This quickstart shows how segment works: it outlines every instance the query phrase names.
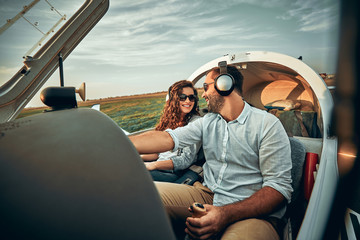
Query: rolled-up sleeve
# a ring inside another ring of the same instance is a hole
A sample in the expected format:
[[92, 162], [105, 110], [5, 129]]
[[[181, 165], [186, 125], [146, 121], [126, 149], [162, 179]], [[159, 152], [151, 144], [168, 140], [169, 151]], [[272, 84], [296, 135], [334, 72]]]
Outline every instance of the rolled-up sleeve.
[[172, 151], [176, 151], [179, 147], [179, 141], [176, 135], [176, 133], [175, 135], [172, 129], [166, 129], [165, 131], [172, 137], [174, 144], [174, 149], [173, 147]]
[[171, 129], [166, 129], [165, 131], [169, 133], [172, 138], [174, 142], [174, 147], [172, 151], [176, 151], [179, 147], [182, 148], [193, 145], [194, 144], [200, 144], [201, 146], [202, 132], [202, 126], [203, 118], [200, 118], [196, 120], [191, 122], [187, 125], [183, 127], [179, 127], [173, 130]]
[[282, 194], [290, 203], [291, 199], [291, 194], [293, 190], [291, 184], [291, 169], [292, 165], [291, 158], [291, 150], [289, 140], [285, 131], [280, 121], [277, 119], [274, 121], [268, 122], [264, 124], [263, 129], [263, 136], [260, 145], [259, 156], [260, 164], [260, 168], [263, 178], [263, 187], [267, 186], [272, 188], [276, 190]]
[[200, 143], [196, 143], [188, 147], [183, 148], [183, 151], [180, 156], [175, 156], [171, 158], [173, 162], [175, 172], [177, 170], [182, 170], [187, 168], [191, 166], [197, 159], [197, 154], [200, 148]]

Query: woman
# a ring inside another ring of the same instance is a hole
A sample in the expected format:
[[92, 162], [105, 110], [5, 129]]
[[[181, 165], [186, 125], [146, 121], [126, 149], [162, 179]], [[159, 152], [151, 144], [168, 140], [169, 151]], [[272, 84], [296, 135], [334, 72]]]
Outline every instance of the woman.
[[[166, 129], [173, 129], [187, 125], [189, 122], [199, 118], [198, 105], [198, 100], [197, 91], [191, 82], [186, 80], [182, 80], [175, 83], [168, 89], [167, 100], [163, 110], [163, 114], [159, 122], [154, 130], [162, 131]], [[194, 145], [193, 146], [180, 149], [176, 152], [167, 152], [156, 154], [142, 155], [142, 158], [145, 162], [146, 167], [150, 172], [154, 181], [159, 181], [174, 182], [181, 177], [184, 172], [184, 170], [191, 166], [197, 159], [197, 154], [200, 146]]]

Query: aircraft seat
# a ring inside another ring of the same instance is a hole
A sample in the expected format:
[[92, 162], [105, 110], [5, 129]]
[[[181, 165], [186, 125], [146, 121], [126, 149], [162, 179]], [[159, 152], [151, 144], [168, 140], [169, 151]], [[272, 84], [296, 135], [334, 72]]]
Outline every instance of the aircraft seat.
[[47, 112], [19, 119], [0, 125], [0, 234], [2, 239], [140, 239], [160, 239], [167, 240], [175, 238], [159, 195], [148, 172], [135, 148], [117, 124], [104, 114], [95, 110], [82, 108]]
[[[304, 192], [302, 183], [303, 181], [303, 171], [305, 163], [306, 154], [306, 150], [304, 144], [298, 139], [293, 137], [289, 137], [290, 144], [291, 148], [291, 152], [292, 168], [291, 172], [293, 192], [292, 194], [291, 201], [287, 209], [286, 216], [290, 220], [285, 228], [285, 235], [291, 233], [293, 238], [295, 239], [303, 218], [305, 212], [306, 206], [306, 202], [304, 199]], [[285, 240], [289, 238], [284, 237]]]

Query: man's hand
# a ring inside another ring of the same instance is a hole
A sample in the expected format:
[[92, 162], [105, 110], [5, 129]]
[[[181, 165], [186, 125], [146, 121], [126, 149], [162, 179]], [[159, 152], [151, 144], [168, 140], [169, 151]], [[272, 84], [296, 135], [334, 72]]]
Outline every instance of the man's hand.
[[221, 207], [217, 207], [212, 205], [204, 204], [207, 214], [199, 218], [188, 217], [186, 221], [186, 227], [185, 232], [190, 235], [194, 239], [211, 239], [216, 237], [227, 225], [227, 221], [224, 212]]
[[191, 217], [187, 218], [185, 232], [195, 239], [207, 239], [216, 237], [230, 224], [245, 219], [268, 215], [279, 207], [286, 203], [286, 199], [281, 193], [274, 189], [266, 186], [261, 189], [252, 195], [250, 198], [230, 204], [219, 207], [211, 205], [204, 204], [207, 214], [199, 218], [193, 218]]

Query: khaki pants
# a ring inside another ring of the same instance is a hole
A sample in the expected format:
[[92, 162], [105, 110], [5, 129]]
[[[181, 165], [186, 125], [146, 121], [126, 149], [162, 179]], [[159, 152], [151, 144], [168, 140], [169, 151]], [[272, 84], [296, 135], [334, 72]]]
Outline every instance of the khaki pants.
[[[204, 186], [199, 182], [195, 182], [193, 186], [182, 184], [176, 184], [164, 182], [155, 182], [155, 183], [173, 227], [173, 229], [178, 239], [184, 239], [185, 233], [185, 222], [187, 217], [192, 216], [188, 210], [188, 207], [194, 202], [198, 202], [204, 204], [212, 204], [213, 198], [213, 194], [211, 190]], [[278, 240], [279, 237], [273, 226], [267, 221], [260, 219], [252, 218], [254, 219], [248, 219], [237, 222], [227, 227], [224, 232], [221, 238], [223, 240], [246, 239], [274, 239]]]

